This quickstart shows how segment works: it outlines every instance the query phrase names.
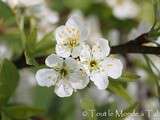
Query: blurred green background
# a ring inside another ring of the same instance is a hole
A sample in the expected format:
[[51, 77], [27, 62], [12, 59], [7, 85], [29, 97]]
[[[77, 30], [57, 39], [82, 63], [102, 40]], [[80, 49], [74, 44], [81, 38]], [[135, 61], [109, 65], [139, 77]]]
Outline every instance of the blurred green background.
[[[71, 97], [65, 98], [60, 98], [55, 95], [54, 91], [54, 87], [48, 88], [38, 86], [35, 79], [35, 71], [44, 67], [44, 58], [48, 55], [54, 52], [55, 41], [54, 36], [54, 31], [57, 26], [65, 24], [68, 18], [72, 14], [76, 14], [76, 11], [81, 14], [84, 20], [88, 22], [88, 27], [90, 25], [92, 37], [97, 34], [109, 40], [112, 46], [127, 42], [134, 36], [132, 31], [136, 31], [136, 34], [140, 34], [144, 31], [138, 31], [138, 29], [142, 29], [146, 30], [146, 27], [153, 24], [155, 19], [154, 9], [155, 7], [152, 0], [132, 0], [137, 7], [138, 11], [137, 15], [131, 18], [118, 18], [113, 12], [113, 8], [104, 0], [46, 0], [45, 3], [51, 12], [52, 11], [58, 20], [52, 23], [44, 22], [41, 27], [41, 23], [46, 18], [40, 14], [38, 6], [34, 7], [21, 7], [13, 8], [4, 2], [0, 1], [0, 114], [1, 120], [97, 120], [160, 120], [160, 60], [159, 56], [138, 54], [128, 55], [118, 55], [124, 63], [125, 68], [122, 77], [117, 80], [110, 79], [109, 87], [105, 91], [99, 90], [91, 84], [83, 90], [80, 90], [74, 93]], [[127, 113], [132, 113], [134, 110], [138, 113], [145, 113], [145, 115], [133, 117], [129, 115], [119, 116], [117, 117], [116, 111], [119, 112], [122, 110]], [[152, 116], [147, 116], [146, 110], [152, 110]], [[154, 41], [158, 40], [158, 34], [156, 37], [151, 39]], [[129, 11], [128, 16], [136, 11]], [[159, 116], [157, 117], [153, 117], [156, 112]], [[35, 60], [42, 58], [39, 63]], [[46, 13], [45, 13], [48, 18], [50, 14]]]

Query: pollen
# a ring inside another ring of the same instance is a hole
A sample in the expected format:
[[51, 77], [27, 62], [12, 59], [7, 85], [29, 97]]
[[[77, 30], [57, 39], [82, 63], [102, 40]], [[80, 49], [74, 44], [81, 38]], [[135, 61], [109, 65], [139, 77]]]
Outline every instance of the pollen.
[[78, 29], [74, 28], [70, 27], [72, 28], [68, 28], [68, 26], [66, 29], [69, 36], [67, 39], [67, 44], [70, 48], [74, 48], [75, 47], [79, 44], [80, 37], [80, 33]]
[[64, 68], [60, 70], [60, 73], [62, 77], [65, 77], [68, 73], [68, 71]]
[[90, 63], [90, 67], [93, 69], [96, 69], [98, 67], [98, 63], [94, 60], [93, 59]]
[[79, 41], [75, 38], [69, 38], [68, 43], [69, 47], [72, 48], [77, 47], [75, 46], [79, 43], [76, 41]]

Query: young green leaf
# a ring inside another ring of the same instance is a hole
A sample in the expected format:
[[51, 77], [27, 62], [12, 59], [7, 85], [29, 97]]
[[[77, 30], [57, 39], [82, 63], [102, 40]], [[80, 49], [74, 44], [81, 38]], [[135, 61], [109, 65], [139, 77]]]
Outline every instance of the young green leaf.
[[53, 51], [54, 49], [55, 44], [54, 41], [54, 37], [53, 32], [51, 32], [47, 34], [36, 44], [34, 54], [37, 56], [43, 55], [47, 52], [49, 51]]
[[10, 118], [2, 112], [1, 115], [1, 120], [11, 120], [11, 118]]
[[8, 116], [10, 116], [8, 117], [14, 119], [18, 120], [29, 119], [29, 118], [40, 114], [44, 111], [41, 109], [36, 108], [25, 106], [10, 106], [12, 107], [7, 107], [3, 108], [3, 112]]
[[7, 6], [4, 2], [0, 1], [0, 18], [5, 20], [5, 22], [11, 23], [15, 22], [14, 14], [13, 13], [9, 7], [10, 6]]
[[[36, 43], [35, 41], [30, 39], [25, 52], [26, 62], [28, 65], [32, 65], [37, 66], [38, 64], [35, 59], [35, 57], [44, 55], [49, 51], [51, 50], [53, 53], [54, 44], [53, 37], [53, 33], [51, 33], [53, 32], [49, 33], [45, 36], [44, 37], [41, 41], [36, 44]], [[36, 33], [33, 32], [32, 35], [33, 33], [33, 38], [36, 39]]]
[[25, 56], [26, 62], [28, 65], [32, 65], [37, 66], [38, 64], [35, 59], [33, 55], [33, 54], [28, 51], [25, 51]]
[[0, 65], [0, 106], [1, 106], [7, 103], [11, 95], [12, 95], [16, 88], [19, 80], [19, 74], [17, 69], [13, 63], [8, 60], [3, 60], [1, 64]]
[[109, 90], [119, 96], [123, 98], [130, 104], [134, 103], [133, 102], [132, 98], [130, 97], [126, 90], [122, 85], [115, 81], [110, 80], [109, 87], [108, 85], [108, 90]]
[[131, 72], [124, 72], [120, 78], [117, 80], [120, 80], [122, 82], [132, 82], [137, 80], [141, 77], [136, 74]]
[[[31, 51], [35, 50], [33, 49], [35, 46], [37, 39], [37, 28], [33, 28], [30, 32], [28, 36], [27, 37], [27, 42], [26, 40], [27, 48], [27, 49]], [[32, 48], [32, 49], [31, 50], [31, 48]]]
[[25, 51], [26, 63], [29, 65], [36, 65], [34, 66], [38, 65], [35, 59], [34, 54], [36, 44], [37, 38], [37, 28], [33, 25], [31, 23], [32, 20], [30, 20], [30, 23], [31, 27], [29, 33], [26, 33], [26, 46]]

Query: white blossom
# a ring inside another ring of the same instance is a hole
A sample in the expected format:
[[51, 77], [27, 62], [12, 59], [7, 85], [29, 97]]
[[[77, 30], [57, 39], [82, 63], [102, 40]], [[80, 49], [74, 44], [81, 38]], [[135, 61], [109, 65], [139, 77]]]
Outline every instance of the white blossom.
[[[121, 76], [123, 66], [120, 60], [112, 57], [106, 57], [110, 54], [110, 49], [108, 41], [102, 38], [95, 39], [93, 38], [102, 36], [96, 30], [92, 30], [92, 24], [96, 23], [96, 28], [98, 28], [97, 22], [95, 18], [90, 18], [85, 20], [81, 12], [73, 12], [66, 23], [55, 30], [56, 46], [56, 54], [51, 54], [53, 55], [48, 56], [45, 62], [49, 68], [40, 69], [37, 73], [36, 76], [37, 81], [40, 86], [45, 86], [49, 87], [51, 86], [55, 86], [55, 92], [58, 96], [62, 97], [66, 97], [71, 96], [74, 90], [81, 89], [85, 88], [89, 82], [89, 79], [93, 81], [96, 86], [100, 89], [105, 89], [108, 84], [108, 77], [113, 77], [111, 78], [116, 79]], [[96, 36], [93, 37], [94, 33], [97, 33]], [[88, 28], [91, 29], [90, 34]], [[79, 59], [74, 60], [79, 56]], [[91, 31], [94, 31], [93, 34]]]
[[19, 11], [20, 10], [21, 10], [20, 8], [24, 7], [23, 12], [22, 11], [23, 15], [23, 16], [27, 16], [28, 18], [32, 18], [32, 22], [34, 18], [34, 23], [37, 28], [38, 36], [38, 40], [41, 40], [46, 34], [51, 32], [55, 30], [56, 26], [56, 24], [59, 20], [59, 18], [58, 13], [53, 10], [50, 9], [46, 3], [45, 0], [32, 0], [34, 1], [28, 0], [2, 0], [6, 3], [12, 8], [13, 8], [14, 12], [18, 15], [21, 15]]
[[97, 17], [93, 15], [87, 16], [89, 17], [84, 17], [83, 13], [79, 10], [75, 10], [71, 12], [70, 16], [76, 16], [78, 18], [82, 25], [85, 25], [85, 27], [88, 32], [88, 38], [85, 42], [89, 44], [93, 42], [94, 42], [94, 38], [101, 37], [102, 37], [102, 35], [100, 29], [100, 25], [99, 21]]
[[107, 35], [107, 37], [109, 40], [110, 41], [110, 45], [114, 46], [119, 44], [120, 40], [120, 33], [117, 29], [113, 29], [109, 31]]
[[47, 5], [43, 4], [44, 5], [38, 6], [37, 10], [33, 9], [31, 10], [33, 11], [28, 11], [33, 14], [35, 14], [32, 16], [35, 16], [37, 20], [38, 34], [38, 39], [42, 39], [44, 35], [48, 33], [53, 31], [54, 29], [55, 31], [56, 24], [59, 20], [59, 18], [58, 13], [48, 8]]
[[10, 59], [12, 56], [12, 52], [8, 45], [4, 43], [0, 43], [0, 60], [2, 60], [6, 58], [6, 59]]
[[20, 80], [15, 92], [15, 94], [13, 98], [13, 100], [14, 102], [28, 105], [33, 105], [33, 89], [36, 85], [35, 73], [34, 73], [29, 69], [25, 69], [27, 68], [20, 70], [19, 72], [20, 76]]
[[64, 59], [54, 54], [51, 55], [47, 57], [45, 62], [46, 64], [49, 68], [44, 68], [37, 71], [36, 75], [36, 79], [39, 85], [41, 86], [45, 86], [49, 87], [51, 86], [55, 86], [55, 93], [60, 97], [67, 97], [72, 95], [73, 91], [78, 89], [82, 89], [86, 87], [89, 81], [89, 80], [86, 74], [82, 71], [77, 63], [77, 61], [72, 58], [69, 57], [69, 58]]
[[139, 9], [138, 5], [134, 2], [132, 1], [134, 0], [106, 0], [106, 2], [111, 8], [112, 6], [114, 16], [120, 19], [123, 19], [134, 18], [138, 15], [139, 11]]
[[70, 57], [68, 56], [77, 57], [79, 55], [81, 48], [81, 43], [85, 41], [86, 39], [87, 41], [88, 36], [88, 32], [84, 24], [83, 24], [78, 16], [71, 16], [66, 23], [66, 24], [61, 26], [56, 29], [55, 34], [57, 43], [56, 47], [56, 51], [57, 55], [58, 55], [65, 58]]
[[8, 4], [11, 8], [20, 7], [28, 7], [38, 5], [43, 3], [45, 1], [43, 0], [1, 0], [4, 2]]
[[152, 25], [145, 21], [141, 21], [143, 22], [140, 22], [137, 28], [133, 28], [129, 34], [128, 37], [129, 40], [133, 40], [141, 35], [145, 33], [147, 33], [151, 30], [152, 26]]
[[80, 55], [80, 59], [82, 66], [82, 67], [86, 72], [90, 78], [99, 89], [105, 89], [107, 86], [109, 82], [108, 81], [108, 76], [113, 78], [116, 79], [121, 76], [122, 72], [123, 65], [122, 64], [120, 60], [115, 58], [110, 57], [106, 57], [109, 55], [110, 49], [108, 42], [108, 41], [102, 38], [98, 38], [97, 40], [96, 38], [94, 45], [90, 46], [85, 44], [82, 46], [82, 49]]
[[[94, 86], [88, 89], [88, 93], [95, 102], [97, 105], [101, 106], [106, 104], [110, 102], [114, 102], [112, 100], [113, 96], [107, 91], [105, 90], [101, 90], [94, 87], [96, 86]], [[98, 94], [98, 98], [97, 96]]]
[[160, 44], [160, 36], [159, 36], [156, 41], [156, 43]]
[[95, 38], [99, 38], [103, 36], [102, 35], [101, 33], [99, 19], [95, 16], [92, 15], [90, 16], [87, 18], [86, 17], [86, 22], [89, 32], [89, 39], [87, 41], [88, 45], [89, 44], [91, 43], [94, 42]]

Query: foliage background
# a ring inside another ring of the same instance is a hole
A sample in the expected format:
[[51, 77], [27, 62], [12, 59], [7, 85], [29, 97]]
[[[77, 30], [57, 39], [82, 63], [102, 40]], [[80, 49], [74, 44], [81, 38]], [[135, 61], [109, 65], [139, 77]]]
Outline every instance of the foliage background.
[[[37, 41], [37, 30], [29, 22], [27, 17], [26, 19], [23, 30], [19, 29], [20, 24], [17, 24], [17, 19], [14, 13], [7, 5], [0, 1], [0, 43], [4, 43], [8, 45], [12, 52], [12, 58], [9, 60], [5, 59], [0, 61], [0, 105], [1, 119], [4, 120], [77, 120], [85, 119], [92, 120], [102, 120], [106, 119], [117, 120], [124, 120], [126, 116], [121, 117], [111, 116], [104, 116], [96, 114], [109, 111], [123, 110], [127, 112], [131, 112], [135, 110], [142, 113], [146, 110], [152, 110], [154, 114], [156, 110], [160, 110], [160, 100], [159, 96], [160, 88], [160, 61], [158, 55], [133, 54], [119, 55], [123, 61], [125, 66], [124, 73], [119, 80], [110, 80], [110, 84], [106, 91], [99, 91], [94, 89], [91, 83], [86, 89], [74, 93], [71, 97], [65, 98], [60, 98], [55, 95], [52, 88], [39, 87], [36, 83], [34, 76], [35, 73], [39, 68], [44, 67], [44, 57], [54, 52], [54, 46], [55, 42], [53, 34], [54, 31], [45, 35], [41, 41]], [[81, 10], [85, 17], [91, 15], [95, 15], [99, 21], [101, 31], [104, 37], [109, 39], [111, 44], [115, 43], [111, 40], [109, 34], [111, 30], [116, 29], [120, 34], [116, 42], [119, 44], [124, 43], [128, 41], [128, 35], [132, 29], [137, 27], [141, 21], [145, 21], [153, 25], [155, 19], [154, 12], [154, 3], [150, 0], [135, 0], [140, 8], [140, 12], [137, 18], [121, 20], [113, 16], [111, 8], [102, 0], [47, 0], [48, 6], [53, 10], [58, 12], [60, 18], [58, 25], [64, 24], [67, 19], [69, 14], [74, 10]], [[134, 118], [135, 120], [140, 119], [154, 119], [145, 115], [140, 118]], [[160, 34], [158, 34], [151, 40], [156, 40]], [[83, 111], [87, 111], [87, 116], [83, 115]], [[95, 110], [92, 115], [91, 110]]]

